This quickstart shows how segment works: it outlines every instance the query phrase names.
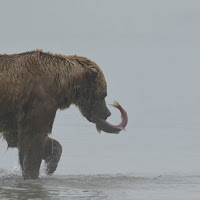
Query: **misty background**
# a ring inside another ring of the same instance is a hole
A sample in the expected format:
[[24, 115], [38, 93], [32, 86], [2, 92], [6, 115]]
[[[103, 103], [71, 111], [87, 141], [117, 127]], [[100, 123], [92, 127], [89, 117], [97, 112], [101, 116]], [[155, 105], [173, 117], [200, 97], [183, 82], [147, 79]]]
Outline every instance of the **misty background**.
[[[38, 49], [66, 55], [76, 55], [84, 56], [96, 62], [101, 68], [104, 73], [108, 86], [108, 92], [107, 103], [112, 103], [115, 99], [128, 111], [129, 121], [126, 130], [117, 135], [102, 133], [98, 134], [94, 125], [83, 118], [76, 107], [72, 106], [67, 111], [58, 111], [54, 125], [52, 137], [58, 140], [63, 145], [63, 154], [58, 168], [55, 174], [102, 174], [106, 173], [135, 174], [196, 174], [200, 174], [200, 95], [199, 91], [200, 79], [199, 57], [200, 43], [200, 2], [196, 0], [170, 0], [166, 1], [160, 0], [100, 0], [71, 0], [67, 1], [37, 0], [31, 1], [19, 0], [17, 1], [1, 1], [0, 10], [0, 54], [6, 54], [18, 53]], [[0, 167], [11, 171], [18, 166], [17, 150], [10, 149], [5, 153], [7, 146], [3, 140], [0, 145]], [[120, 122], [120, 114], [115, 108], [110, 108], [112, 115], [108, 121], [116, 124]]]

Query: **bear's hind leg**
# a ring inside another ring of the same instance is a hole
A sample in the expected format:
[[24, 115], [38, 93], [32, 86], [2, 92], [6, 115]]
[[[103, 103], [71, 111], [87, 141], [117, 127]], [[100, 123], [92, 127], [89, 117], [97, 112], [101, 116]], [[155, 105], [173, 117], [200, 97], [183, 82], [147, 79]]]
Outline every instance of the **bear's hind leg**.
[[56, 169], [62, 153], [62, 147], [60, 143], [57, 140], [46, 137], [45, 142], [45, 144], [43, 158], [45, 160], [46, 170], [46, 174], [50, 175], [54, 173]]

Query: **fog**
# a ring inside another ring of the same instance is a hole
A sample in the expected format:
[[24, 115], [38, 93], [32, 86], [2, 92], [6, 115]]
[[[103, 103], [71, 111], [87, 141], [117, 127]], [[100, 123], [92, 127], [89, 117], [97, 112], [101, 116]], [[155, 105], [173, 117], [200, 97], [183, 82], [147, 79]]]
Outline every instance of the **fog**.
[[[200, 162], [199, 154], [200, 150], [199, 142], [200, 138], [200, 96], [199, 89], [200, 81], [199, 77], [200, 71], [199, 65], [200, 31], [199, 21], [200, 17], [200, 2], [196, 0], [170, 0], [166, 1], [154, 0], [106, 0], [76, 0], [60, 1], [45, 0], [41, 1], [37, 0], [31, 1], [21, 0], [17, 1], [1, 1], [0, 12], [0, 54], [6, 54], [18, 53], [38, 49], [66, 55], [78, 55], [87, 57], [97, 63], [104, 73], [108, 86], [108, 95], [106, 99], [107, 103], [111, 103], [116, 99], [128, 113], [129, 121], [126, 130], [117, 135], [113, 135], [104, 133], [98, 134], [94, 125], [83, 118], [77, 108], [73, 106], [64, 111], [58, 111], [54, 125], [52, 137], [57, 139], [63, 145], [63, 154], [58, 168], [55, 175], [86, 174], [92, 175], [101, 174], [131, 174], [131, 176], [162, 175], [176, 175], [180, 176], [191, 175], [199, 176]], [[3, 140], [0, 149], [1, 168], [6, 169], [10, 172], [18, 166], [17, 150], [10, 149], [5, 153], [7, 144]], [[120, 120], [120, 114], [114, 108], [110, 108], [112, 115], [108, 121], [118, 124]]]

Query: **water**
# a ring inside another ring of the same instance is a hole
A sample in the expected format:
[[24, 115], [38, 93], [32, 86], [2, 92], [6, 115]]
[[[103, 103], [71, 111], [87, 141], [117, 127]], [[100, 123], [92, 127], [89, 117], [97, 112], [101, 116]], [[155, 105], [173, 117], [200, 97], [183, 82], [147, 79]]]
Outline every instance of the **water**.
[[200, 177], [196, 176], [182, 176], [182, 177], [173, 175], [169, 176], [169, 175], [153, 177], [133, 177], [135, 176], [117, 174], [115, 175], [97, 175], [93, 176], [85, 175], [68, 175], [48, 177], [43, 176], [38, 180], [33, 180], [23, 181], [20, 175], [15, 174], [4, 176], [5, 172], [1, 172], [0, 176], [0, 197], [5, 200], [12, 199], [65, 199], [72, 200], [79, 199], [86, 200], [90, 199], [97, 200], [102, 200], [106, 199], [113, 200], [152, 199], [152, 200], [169, 199], [199, 199], [200, 193]]

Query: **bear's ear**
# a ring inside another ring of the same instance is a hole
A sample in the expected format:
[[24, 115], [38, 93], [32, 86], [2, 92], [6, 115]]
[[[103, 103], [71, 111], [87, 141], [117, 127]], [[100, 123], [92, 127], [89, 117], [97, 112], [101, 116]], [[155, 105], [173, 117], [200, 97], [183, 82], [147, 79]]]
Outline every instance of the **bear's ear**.
[[92, 80], [96, 79], [96, 78], [98, 74], [98, 70], [94, 67], [89, 67], [87, 71], [87, 75], [89, 79], [94, 79]]

